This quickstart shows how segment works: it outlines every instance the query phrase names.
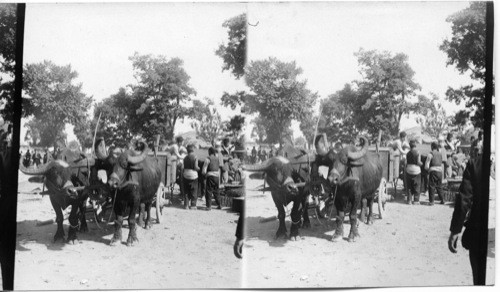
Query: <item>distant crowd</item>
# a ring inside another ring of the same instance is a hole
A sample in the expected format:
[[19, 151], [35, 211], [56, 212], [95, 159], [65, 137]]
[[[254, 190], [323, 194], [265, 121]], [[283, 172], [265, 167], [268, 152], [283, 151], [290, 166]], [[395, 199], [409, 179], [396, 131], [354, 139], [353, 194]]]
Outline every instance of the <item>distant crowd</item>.
[[183, 196], [184, 204], [184, 209], [198, 210], [197, 202], [198, 194], [205, 197], [206, 203], [206, 210], [210, 211], [212, 208], [212, 198], [214, 199], [218, 209], [222, 209], [220, 197], [220, 189], [222, 185], [231, 184], [237, 184], [242, 181], [242, 177], [241, 162], [235, 149], [235, 145], [231, 143], [229, 138], [225, 138], [220, 142], [216, 142], [213, 146], [208, 149], [208, 157], [203, 161], [199, 161], [197, 155], [194, 153], [195, 147], [191, 144], [184, 146], [184, 139], [178, 136], [175, 144], [168, 146], [163, 149], [171, 155], [169, 159], [173, 159], [177, 161], [178, 169], [182, 177], [180, 185]]
[[258, 151], [254, 145], [251, 151], [249, 159], [251, 164], [259, 163], [264, 161], [272, 157], [277, 156], [278, 156], [278, 150], [273, 148], [269, 148], [267, 152], [266, 149], [259, 146]]
[[473, 136], [471, 137], [469, 150], [465, 152], [460, 145], [460, 141], [454, 138], [453, 133], [448, 133], [446, 138], [441, 138], [431, 143], [430, 152], [426, 154], [421, 153], [417, 148], [417, 140], [408, 140], [405, 132], [401, 132], [398, 139], [391, 145], [394, 151], [393, 170], [395, 182], [402, 177], [407, 195], [407, 204], [420, 204], [420, 198], [421, 194], [428, 192], [429, 196], [429, 206], [434, 205], [434, 198], [437, 193], [441, 204], [444, 204], [443, 189], [442, 185], [444, 179], [461, 179], [464, 171], [469, 160], [482, 155], [483, 149], [483, 132], [480, 131], [477, 138]]
[[22, 163], [24, 167], [35, 166], [33, 167], [38, 167], [39, 165], [47, 163], [50, 154], [54, 157], [55, 157], [59, 151], [57, 148], [52, 154], [47, 150], [43, 151], [34, 149], [27, 149], [27, 150], [24, 154], [23, 151], [20, 151], [20, 157], [22, 157], [23, 158]]

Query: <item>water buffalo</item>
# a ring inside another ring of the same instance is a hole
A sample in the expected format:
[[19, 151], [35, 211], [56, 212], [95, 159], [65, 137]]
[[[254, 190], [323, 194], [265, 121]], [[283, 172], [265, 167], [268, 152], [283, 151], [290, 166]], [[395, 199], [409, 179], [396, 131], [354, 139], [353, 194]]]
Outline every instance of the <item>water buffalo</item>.
[[372, 207], [375, 193], [379, 186], [382, 176], [382, 164], [377, 154], [368, 152], [369, 143], [365, 137], [361, 137], [362, 147], [359, 151], [354, 145], [336, 151], [332, 149], [326, 151], [326, 135], [316, 136], [315, 143], [317, 154], [311, 168], [311, 180], [315, 180], [319, 175], [318, 170], [319, 166], [328, 166], [328, 179], [330, 183], [335, 206], [338, 212], [336, 219], [337, 225], [335, 233], [333, 237], [333, 241], [343, 238], [343, 219], [349, 202], [351, 207], [349, 216], [351, 228], [348, 239], [349, 242], [355, 241], [355, 237], [359, 237], [357, 226], [357, 210], [363, 201], [363, 207], [361, 213], [361, 220], [365, 222], [365, 214], [367, 207], [369, 210], [367, 221], [368, 225], [372, 223]]
[[[286, 238], [287, 232], [285, 221], [285, 208], [290, 202], [294, 203], [290, 214], [292, 222], [290, 229], [290, 239], [295, 240], [299, 239], [299, 226], [306, 228], [310, 227], [310, 222], [307, 210], [307, 194], [304, 189], [305, 175], [304, 170], [295, 168], [288, 159], [280, 156], [276, 156], [268, 159], [260, 164], [256, 165], [247, 165], [243, 168], [248, 171], [257, 171], [264, 172], [265, 176], [265, 181], [270, 187], [272, 197], [278, 211], [279, 226], [276, 235], [276, 239], [282, 236]], [[304, 218], [302, 223], [301, 215]]]
[[129, 215], [128, 219], [129, 227], [129, 233], [127, 241], [127, 246], [133, 245], [138, 239], [136, 233], [136, 218], [141, 204], [144, 204], [147, 215], [145, 223], [145, 228], [151, 228], [150, 222], [151, 220], [150, 212], [152, 203], [161, 181], [161, 172], [157, 158], [147, 156], [149, 150], [145, 142], [140, 142], [138, 146], [143, 149], [139, 151], [129, 149], [121, 153], [113, 167], [113, 171], [109, 178], [108, 183], [110, 187], [116, 190], [116, 197], [114, 205], [114, 211], [116, 216], [115, 225], [115, 232], [110, 244], [114, 245], [121, 242], [122, 234], [121, 227], [122, 229], [123, 216], [127, 207], [129, 207]]
[[63, 223], [64, 219], [62, 211], [71, 205], [71, 211], [68, 219], [70, 225], [68, 231], [67, 242], [74, 242], [77, 238], [77, 231], [88, 231], [85, 215], [85, 202], [88, 197], [87, 193], [82, 190], [78, 190], [74, 187], [89, 186], [91, 182], [91, 168], [95, 163], [95, 159], [87, 156], [77, 150], [65, 149], [58, 154], [55, 159], [51, 159], [46, 163], [37, 167], [32, 166], [26, 167], [20, 162], [19, 168], [22, 173], [29, 175], [43, 175], [45, 184], [48, 190], [50, 200], [56, 214], [57, 231], [54, 237], [54, 243], [60, 238], [63, 242], [65, 234], [63, 228]]

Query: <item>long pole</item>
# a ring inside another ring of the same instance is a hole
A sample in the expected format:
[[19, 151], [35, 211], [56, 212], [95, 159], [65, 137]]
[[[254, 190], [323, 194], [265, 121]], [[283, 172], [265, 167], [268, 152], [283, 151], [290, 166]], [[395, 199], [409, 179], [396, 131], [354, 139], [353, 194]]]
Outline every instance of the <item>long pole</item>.
[[319, 123], [321, 116], [322, 112], [322, 108], [320, 104], [319, 113], [319, 115], [316, 123], [315, 130], [312, 143], [311, 145], [314, 145], [314, 141], [316, 137], [319, 125]]
[[95, 130], [93, 138], [92, 151], [91, 149], [92, 153], [94, 153], [95, 143], [97, 131], [101, 116], [102, 112], [100, 112], [97, 123], [96, 124]]

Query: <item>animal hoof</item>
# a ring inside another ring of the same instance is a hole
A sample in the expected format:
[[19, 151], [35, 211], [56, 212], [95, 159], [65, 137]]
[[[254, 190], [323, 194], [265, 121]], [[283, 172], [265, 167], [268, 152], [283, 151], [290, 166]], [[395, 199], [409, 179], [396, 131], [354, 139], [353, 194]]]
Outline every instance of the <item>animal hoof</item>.
[[77, 242], [78, 244], [78, 240], [76, 239], [68, 239], [66, 243], [68, 244], [75, 245], [76, 245]]
[[374, 221], [373, 223], [373, 220], [368, 220], [367, 223], [369, 225], [373, 225]]
[[53, 240], [54, 242], [54, 243], [58, 241], [59, 240], [61, 240], [63, 243], [65, 240], [64, 233], [56, 233]]
[[301, 237], [300, 239], [300, 236], [290, 236], [290, 240], [293, 241], [300, 241]]
[[76, 239], [77, 241], [77, 237], [75, 236], [68, 236], [67, 241], [66, 239], [66, 243], [70, 243], [74, 244], [75, 242]]
[[275, 236], [275, 238], [276, 240], [280, 238], [281, 237], [283, 237], [285, 240], [287, 237], [287, 236], [286, 232], [278, 231]]
[[138, 239], [138, 238], [134, 236], [129, 236], [129, 238], [127, 240], [127, 246], [134, 246], [135, 243], [140, 241]]
[[342, 235], [335, 234], [332, 238], [333, 243], [334, 242], [337, 242], [341, 240], [342, 239]]
[[114, 246], [120, 243], [121, 241], [121, 239], [117, 238], [112, 238], [110, 242], [110, 246]]
[[145, 225], [144, 229], [150, 230], [152, 227], [153, 226], [149, 223]]

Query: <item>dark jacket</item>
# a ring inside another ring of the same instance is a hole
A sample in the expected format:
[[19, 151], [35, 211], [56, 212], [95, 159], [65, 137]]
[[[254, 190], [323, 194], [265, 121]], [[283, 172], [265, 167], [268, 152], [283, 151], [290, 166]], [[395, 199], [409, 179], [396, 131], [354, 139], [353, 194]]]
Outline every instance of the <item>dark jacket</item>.
[[460, 233], [464, 225], [466, 226], [462, 239], [465, 248], [468, 243], [472, 243], [479, 237], [480, 224], [480, 220], [482, 200], [488, 198], [486, 192], [489, 192], [482, 183], [482, 160], [480, 156], [479, 159], [472, 160], [468, 163], [463, 175], [463, 179], [455, 199], [455, 206], [450, 227], [450, 231], [455, 234]]

